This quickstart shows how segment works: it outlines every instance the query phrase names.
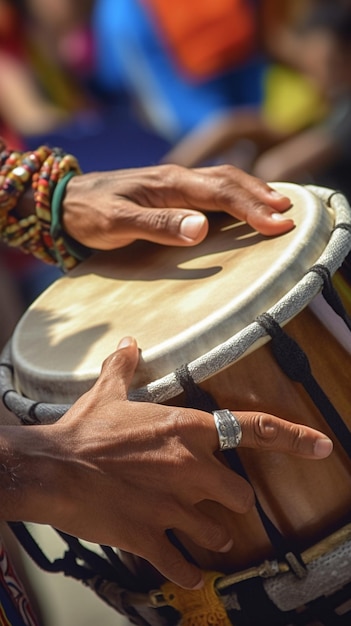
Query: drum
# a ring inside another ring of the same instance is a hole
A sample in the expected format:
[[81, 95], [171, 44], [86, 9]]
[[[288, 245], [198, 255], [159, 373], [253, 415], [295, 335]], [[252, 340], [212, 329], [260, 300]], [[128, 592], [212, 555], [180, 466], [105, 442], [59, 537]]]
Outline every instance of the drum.
[[[204, 569], [222, 572], [216, 589], [226, 600], [230, 623], [260, 625], [262, 607], [245, 599], [249, 582], [263, 603], [271, 624], [293, 624], [298, 610], [300, 624], [308, 624], [301, 615], [310, 605], [351, 585], [351, 509], [350, 412], [351, 325], [332, 285], [331, 276], [339, 269], [351, 248], [351, 209], [342, 194], [318, 187], [276, 183], [276, 188], [293, 200], [288, 213], [297, 225], [291, 232], [275, 237], [264, 237], [230, 216], [212, 214], [210, 234], [201, 245], [189, 248], [166, 248], [141, 241], [112, 252], [99, 252], [46, 290], [22, 317], [2, 357], [1, 382], [5, 404], [25, 423], [56, 420], [98, 377], [102, 363], [122, 336], [134, 335], [142, 352], [129, 399], [191, 406], [263, 411], [322, 430], [335, 441], [332, 456], [317, 463], [279, 453], [240, 449], [222, 460], [251, 480], [257, 497], [257, 508], [243, 516], [222, 509], [222, 519], [235, 541], [231, 552], [214, 554], [191, 543], [187, 537], [177, 536], [185, 552]], [[145, 594], [155, 617], [141, 624], [176, 623], [175, 618], [156, 618], [158, 610], [171, 603], [176, 594], [163, 591]], [[148, 571], [150, 589], [160, 581]], [[202, 504], [208, 512], [219, 505], [208, 502]], [[145, 621], [146, 609], [137, 608], [132, 615], [141, 614]], [[136, 560], [134, 565], [143, 577], [143, 565]], [[133, 603], [133, 592], [126, 595]]]

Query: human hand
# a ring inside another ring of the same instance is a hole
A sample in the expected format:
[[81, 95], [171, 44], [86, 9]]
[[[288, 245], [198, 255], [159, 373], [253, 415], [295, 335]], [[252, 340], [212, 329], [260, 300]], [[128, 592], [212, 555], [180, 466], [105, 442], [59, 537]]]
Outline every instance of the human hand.
[[[254, 504], [254, 495], [250, 485], [219, 461], [215, 454], [219, 447], [218, 438], [212, 414], [197, 410], [127, 401], [127, 392], [139, 359], [138, 349], [134, 340], [125, 340], [105, 362], [100, 376], [93, 388], [79, 399], [55, 425], [37, 426], [19, 430], [28, 437], [23, 454], [30, 457], [31, 476], [25, 501], [32, 508], [29, 519], [22, 510], [19, 518], [53, 525], [68, 533], [93, 542], [114, 546], [138, 555], [149, 561], [167, 578], [184, 587], [193, 588], [201, 583], [201, 571], [187, 562], [167, 538], [166, 529], [182, 531], [198, 545], [214, 551], [228, 551], [232, 545], [230, 535], [222, 525], [199, 510], [196, 505], [204, 500], [212, 500], [238, 513], [246, 513]], [[327, 457], [332, 448], [331, 440], [309, 427], [297, 425], [267, 414], [236, 412], [243, 431], [241, 446], [266, 450], [276, 450], [312, 459]], [[18, 454], [15, 468], [18, 474]]]
[[63, 225], [66, 232], [80, 243], [95, 249], [111, 249], [127, 245], [136, 239], [143, 239], [166, 245], [189, 246], [202, 242], [208, 231], [208, 221], [202, 211], [222, 211], [244, 221], [264, 235], [279, 235], [294, 227], [293, 221], [282, 214], [291, 204], [289, 198], [278, 193], [262, 181], [233, 166], [226, 165], [191, 170], [171, 164], [144, 168], [92, 173], [74, 177], [68, 183], [63, 204]]

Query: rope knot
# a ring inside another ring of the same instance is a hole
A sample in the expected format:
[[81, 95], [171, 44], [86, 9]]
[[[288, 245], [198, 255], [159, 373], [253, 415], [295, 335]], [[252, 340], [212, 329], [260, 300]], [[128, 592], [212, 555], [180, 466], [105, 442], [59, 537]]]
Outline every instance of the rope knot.
[[202, 589], [198, 590], [187, 590], [180, 587], [171, 582], [165, 583], [161, 588], [165, 601], [181, 614], [181, 619], [180, 626], [230, 626], [230, 622], [225, 609], [215, 589], [215, 581], [223, 575], [216, 572], [205, 572], [204, 577], [205, 583]]
[[272, 337], [272, 351], [278, 363], [282, 370], [288, 377], [296, 382], [303, 382], [311, 373], [310, 365], [307, 356], [297, 343], [290, 336], [286, 334], [270, 314], [264, 313], [256, 318], [257, 323]]

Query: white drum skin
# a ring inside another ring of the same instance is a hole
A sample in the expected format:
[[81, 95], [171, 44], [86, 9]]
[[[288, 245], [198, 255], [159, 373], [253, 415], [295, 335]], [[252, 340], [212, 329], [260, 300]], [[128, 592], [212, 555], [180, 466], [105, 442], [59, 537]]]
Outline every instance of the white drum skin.
[[90, 387], [99, 375], [102, 362], [115, 348], [121, 336], [133, 335], [143, 353], [134, 383], [138, 387], [159, 378], [203, 354], [243, 328], [285, 294], [317, 259], [325, 246], [333, 226], [333, 216], [318, 198], [300, 186], [279, 183], [279, 190], [291, 197], [292, 205], [286, 214], [294, 219], [297, 227], [280, 237], [265, 237], [252, 230], [249, 226], [228, 216], [213, 215], [210, 234], [202, 244], [188, 248], [169, 248], [141, 242], [120, 250], [98, 254], [55, 283], [38, 298], [25, 314], [17, 327], [12, 340], [12, 352], [19, 391], [33, 400], [48, 402], [71, 403]]

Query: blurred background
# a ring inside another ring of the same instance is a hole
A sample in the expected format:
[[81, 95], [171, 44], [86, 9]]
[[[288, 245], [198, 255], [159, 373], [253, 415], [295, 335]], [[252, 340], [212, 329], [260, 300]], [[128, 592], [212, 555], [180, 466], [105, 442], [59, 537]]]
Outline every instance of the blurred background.
[[[84, 172], [145, 166], [169, 162], [190, 166], [231, 163], [268, 180], [321, 184], [351, 194], [349, 170], [351, 155], [351, 15], [350, 0], [211, 0], [37, 0], [0, 0], [0, 133], [12, 148], [28, 150], [43, 144], [61, 147], [77, 157]], [[47, 266], [19, 252], [0, 247], [1, 345], [9, 338], [20, 316], [38, 294], [61, 275], [59, 270]], [[44, 622], [54, 626], [79, 622], [65, 617]]]
[[[343, 144], [334, 177], [328, 177], [323, 164], [299, 163], [304, 152], [299, 145], [292, 154], [271, 151], [307, 129], [322, 128], [327, 132], [331, 113], [341, 100], [350, 126], [349, 102], [350, 86], [350, 35], [349, 29], [350, 0], [337, 0], [332, 3], [320, 0], [179, 0], [175, 4], [164, 0], [30, 0], [0, 0], [0, 133], [13, 148], [31, 149], [43, 144], [61, 147], [77, 156], [83, 171], [136, 167], [168, 162], [191, 166], [229, 162], [270, 180], [328, 183], [343, 189], [347, 182], [348, 158], [344, 127], [338, 136]], [[17, 252], [1, 249], [1, 271], [8, 273], [18, 292], [8, 296], [14, 315], [2, 312], [11, 328], [11, 320], [61, 273]], [[2, 342], [10, 332], [4, 324]], [[345, 32], [340, 34], [340, 22]]]

